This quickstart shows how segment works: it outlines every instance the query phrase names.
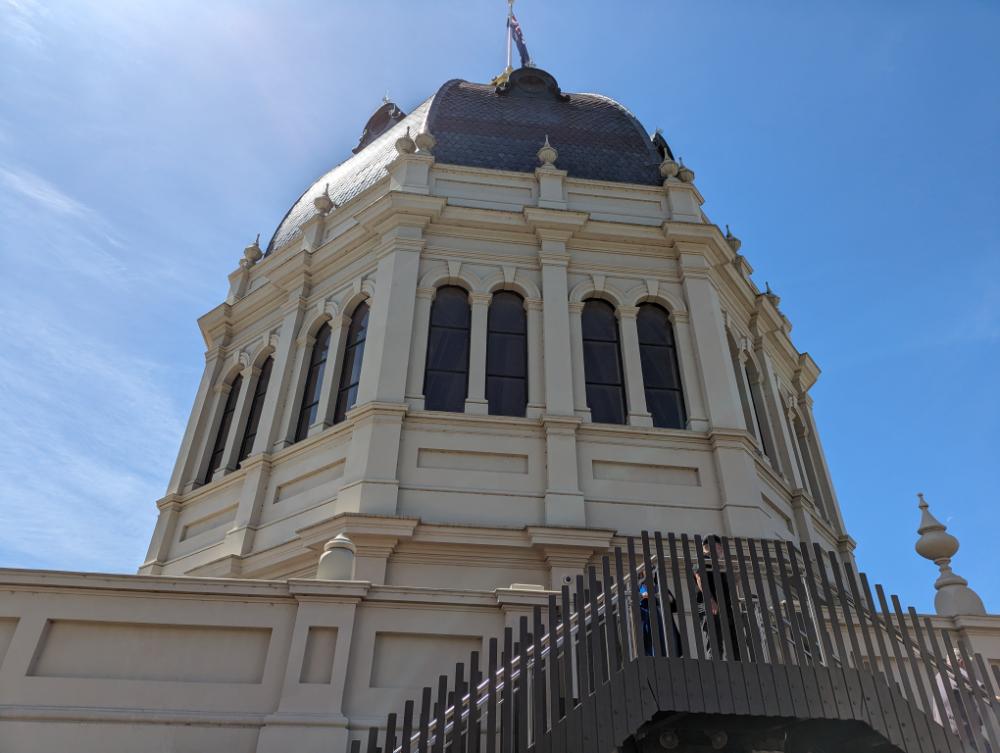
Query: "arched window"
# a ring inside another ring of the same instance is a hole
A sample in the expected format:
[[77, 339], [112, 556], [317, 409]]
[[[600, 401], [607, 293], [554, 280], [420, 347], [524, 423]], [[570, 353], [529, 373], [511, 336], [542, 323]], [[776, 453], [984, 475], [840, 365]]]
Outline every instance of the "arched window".
[[365, 346], [369, 314], [369, 307], [367, 303], [363, 302], [358, 305], [353, 314], [348, 331], [341, 371], [334, 417], [334, 423], [338, 423], [344, 420], [347, 411], [355, 405], [356, 401]]
[[582, 333], [587, 402], [594, 422], [618, 424], [625, 424], [627, 411], [619, 341], [619, 330], [614, 308], [603, 300], [592, 299], [585, 302], [582, 314]]
[[241, 444], [238, 460], [240, 464], [252, 451], [258, 428], [274, 360], [269, 356], [262, 365], [258, 376], [244, 433]]
[[231, 425], [242, 384], [242, 375], [237, 375], [231, 383], [217, 431], [212, 451], [203, 481], [206, 484], [210, 482], [215, 472], [221, 465]]
[[447, 286], [437, 289], [431, 310], [424, 388], [425, 406], [428, 410], [464, 412], [464, 405], [467, 394], [468, 380], [470, 324], [471, 315], [468, 294], [464, 289], [454, 286]]
[[309, 428], [316, 420], [321, 394], [322, 378], [328, 355], [331, 330], [328, 324], [323, 324], [316, 334], [310, 357], [295, 434], [295, 441], [300, 441], [307, 436]]
[[527, 404], [527, 321], [523, 298], [515, 292], [499, 291], [493, 295], [489, 308], [486, 369], [486, 393], [490, 415], [525, 416]]
[[637, 327], [645, 395], [647, 407], [652, 416], [654, 426], [666, 428], [686, 428], [686, 416], [674, 335], [669, 315], [665, 309], [653, 303], [640, 304], [637, 319]]

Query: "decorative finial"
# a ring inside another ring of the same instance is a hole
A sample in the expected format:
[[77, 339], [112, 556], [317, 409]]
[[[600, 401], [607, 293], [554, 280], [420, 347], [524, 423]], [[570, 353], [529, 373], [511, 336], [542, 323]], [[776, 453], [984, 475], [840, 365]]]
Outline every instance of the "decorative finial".
[[381, 102], [384, 104], [388, 104], [390, 103], [389, 92], [387, 88]]
[[668, 155], [664, 159], [659, 166], [660, 176], [666, 180], [676, 178], [680, 169], [680, 165]]
[[402, 155], [415, 153], [416, 145], [414, 141], [410, 136], [410, 128], [407, 126], [405, 135], [399, 138], [395, 143], [396, 152]]
[[321, 215], [325, 215], [337, 206], [330, 196], [329, 193], [329, 183], [326, 183], [323, 194], [322, 194], [314, 198], [313, 202], [316, 209]]
[[435, 137], [428, 131], [424, 130], [416, 136], [414, 142], [419, 153], [432, 154], [436, 143]]
[[939, 567], [940, 575], [934, 584], [937, 591], [935, 598], [935, 607], [937, 614], [942, 616], [967, 615], [985, 615], [986, 611], [981, 599], [968, 585], [967, 580], [952, 571], [950, 564], [952, 558], [959, 549], [959, 543], [956, 537], [948, 533], [946, 527], [930, 513], [929, 506], [922, 493], [918, 493], [918, 506], [921, 511], [920, 525], [916, 532], [920, 535], [914, 547], [919, 555], [934, 562]]
[[554, 167], [554, 164], [558, 157], [558, 151], [550, 144], [548, 134], [546, 134], [543, 146], [538, 150], [537, 156], [542, 165], [543, 168], [549, 168]]
[[738, 253], [741, 247], [741, 240], [737, 237], [733, 235], [728, 224], [726, 224], [726, 232], [725, 239], [734, 253]]
[[260, 234], [258, 233], [253, 243], [244, 248], [244, 258], [241, 262], [241, 266], [245, 268], [252, 266], [258, 262], [263, 257], [263, 253], [259, 245]]
[[696, 174], [691, 169], [684, 165], [683, 158], [680, 158], [680, 164], [677, 176], [683, 183], [693, 183]]

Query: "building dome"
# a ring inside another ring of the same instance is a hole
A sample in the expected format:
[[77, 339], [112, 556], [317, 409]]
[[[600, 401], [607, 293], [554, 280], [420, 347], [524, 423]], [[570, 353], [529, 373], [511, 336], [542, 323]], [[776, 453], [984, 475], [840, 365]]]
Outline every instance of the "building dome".
[[393, 103], [387, 101], [369, 118], [353, 156], [318, 179], [292, 206], [273, 235], [268, 252], [280, 247], [294, 236], [298, 228], [316, 212], [313, 200], [327, 191], [336, 206], [344, 204], [383, 178], [388, 164], [396, 157], [395, 141], [409, 130], [412, 137], [426, 130], [437, 140], [433, 152], [437, 163], [520, 172], [532, 172], [539, 164], [537, 153], [546, 136], [558, 150], [558, 167], [575, 178], [658, 186], [662, 181], [657, 167], [670, 149], [658, 134], [651, 138], [631, 112], [614, 100], [598, 94], [563, 94], [553, 76], [539, 68], [522, 68], [512, 72], [507, 82], [498, 86], [455, 79], [448, 81], [407, 116]]

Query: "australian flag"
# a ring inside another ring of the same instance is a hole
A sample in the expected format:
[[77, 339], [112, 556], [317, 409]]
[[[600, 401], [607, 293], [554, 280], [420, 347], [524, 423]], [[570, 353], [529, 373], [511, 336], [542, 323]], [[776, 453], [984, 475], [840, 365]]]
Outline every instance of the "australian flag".
[[513, 13], [511, 13], [508, 19], [508, 25], [511, 31], [512, 38], [517, 47], [521, 62], [522, 67], [526, 67], [531, 65], [530, 55], [526, 46], [522, 30], [520, 25]]

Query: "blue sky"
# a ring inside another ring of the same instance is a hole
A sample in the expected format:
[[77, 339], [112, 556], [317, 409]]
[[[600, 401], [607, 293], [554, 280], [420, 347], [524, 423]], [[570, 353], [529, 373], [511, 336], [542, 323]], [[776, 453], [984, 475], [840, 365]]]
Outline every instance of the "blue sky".
[[[0, 0], [0, 439], [0, 565], [132, 572], [142, 559], [201, 371], [204, 349], [194, 319], [221, 301], [243, 247], [260, 231], [265, 242], [287, 208], [312, 180], [346, 157], [385, 91], [407, 111], [449, 78], [489, 79], [503, 66], [504, 2], [249, 2]], [[795, 326], [792, 339], [825, 370], [813, 393], [820, 431], [861, 566], [919, 608], [930, 608], [935, 568], [913, 553], [917, 490], [963, 542], [954, 566], [1000, 612], [994, 546], [1000, 520], [1000, 85], [1000, 6], [993, 2], [564, 2], [519, 0], [517, 9], [532, 56], [569, 91], [599, 91], [626, 103], [650, 131], [661, 126], [674, 150], [695, 170], [710, 218], [739, 234], [759, 285], [769, 282]]]

